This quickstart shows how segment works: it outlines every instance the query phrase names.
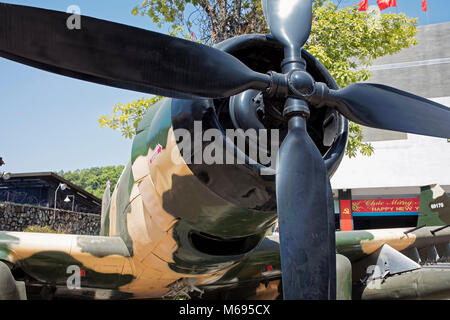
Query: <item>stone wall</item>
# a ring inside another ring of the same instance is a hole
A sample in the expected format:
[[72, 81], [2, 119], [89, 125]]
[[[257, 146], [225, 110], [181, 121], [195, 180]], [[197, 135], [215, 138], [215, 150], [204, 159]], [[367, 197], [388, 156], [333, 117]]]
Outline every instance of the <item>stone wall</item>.
[[100, 222], [101, 218], [99, 214], [81, 213], [62, 210], [56, 210], [56, 212], [51, 208], [4, 202], [0, 202], [0, 231], [21, 231], [30, 226], [50, 226], [52, 229], [61, 231], [67, 234], [99, 235], [100, 231]]

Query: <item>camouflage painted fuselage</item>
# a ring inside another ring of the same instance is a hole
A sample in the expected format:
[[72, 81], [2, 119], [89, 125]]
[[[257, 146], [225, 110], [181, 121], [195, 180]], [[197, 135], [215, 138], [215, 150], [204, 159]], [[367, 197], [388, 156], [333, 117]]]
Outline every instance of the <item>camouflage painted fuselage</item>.
[[[149, 298], [160, 298], [171, 291], [170, 285], [188, 278], [193, 278], [196, 287], [216, 282], [246, 258], [250, 253], [264, 238], [266, 231], [276, 222], [276, 210], [264, 211], [241, 208], [217, 195], [204, 185], [192, 172], [180, 156], [173, 132], [171, 99], [167, 99], [153, 107], [142, 122], [132, 147], [132, 158], [121, 176], [102, 221], [101, 236], [88, 236], [18, 233], [7, 232], [0, 234], [0, 259], [10, 262], [38, 281], [52, 285], [65, 286], [68, 277], [67, 268], [73, 264], [85, 271], [81, 281], [81, 287], [118, 290], [130, 297]], [[197, 233], [197, 242], [213, 236], [210, 243], [220, 245], [222, 239], [226, 239], [232, 248], [223, 248], [228, 252], [215, 254], [207, 249], [199, 250], [192, 238], [193, 233]], [[248, 201], [259, 202], [267, 201], [267, 195], [256, 194], [249, 197]], [[279, 269], [279, 265], [275, 263], [274, 268]]]

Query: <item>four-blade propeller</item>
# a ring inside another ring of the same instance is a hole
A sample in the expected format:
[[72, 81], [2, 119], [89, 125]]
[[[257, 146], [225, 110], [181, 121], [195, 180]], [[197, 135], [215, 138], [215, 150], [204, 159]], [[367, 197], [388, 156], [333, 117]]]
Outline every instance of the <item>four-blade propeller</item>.
[[264, 12], [272, 34], [285, 47], [285, 58], [282, 63], [283, 74], [274, 73], [264, 74], [253, 71], [237, 59], [222, 51], [190, 41], [132, 27], [82, 16], [81, 29], [69, 30], [65, 24], [70, 14], [35, 8], [0, 3], [0, 56], [47, 71], [83, 80], [126, 89], [178, 98], [191, 98], [195, 97], [218, 98], [228, 97], [249, 89], [259, 90], [269, 95], [286, 99], [284, 113], [289, 125], [288, 133], [280, 149], [276, 181], [284, 299], [335, 299], [335, 257], [333, 200], [328, 174], [320, 153], [309, 136], [306, 127], [310, 107], [331, 106], [354, 122], [367, 126], [446, 138], [450, 138], [450, 109], [426, 99], [386, 86], [370, 84], [354, 84], [339, 90], [329, 90], [324, 83], [316, 83], [306, 72], [305, 62], [300, 53], [311, 32], [312, 0], [262, 0]]

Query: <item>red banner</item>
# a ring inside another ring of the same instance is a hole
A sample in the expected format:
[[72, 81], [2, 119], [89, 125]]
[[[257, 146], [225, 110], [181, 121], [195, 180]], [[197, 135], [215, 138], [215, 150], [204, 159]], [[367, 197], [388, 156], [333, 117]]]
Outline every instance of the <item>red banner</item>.
[[349, 231], [353, 230], [352, 210], [351, 201], [352, 200], [340, 200], [340, 212], [341, 230], [344, 231]]
[[393, 212], [419, 212], [420, 200], [419, 198], [403, 198], [401, 199], [372, 199], [356, 200], [352, 200], [352, 209], [353, 213], [370, 213]]

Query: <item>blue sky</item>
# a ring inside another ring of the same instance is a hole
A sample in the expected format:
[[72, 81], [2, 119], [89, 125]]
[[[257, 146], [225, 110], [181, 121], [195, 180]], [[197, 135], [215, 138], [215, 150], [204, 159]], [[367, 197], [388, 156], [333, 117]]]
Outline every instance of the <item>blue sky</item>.
[[[99, 128], [98, 119], [102, 114], [111, 114], [114, 104], [127, 102], [149, 96], [140, 93], [93, 84], [52, 74], [25, 66], [0, 58], [0, 155], [7, 164], [0, 169], [12, 172], [23, 172], [71, 170], [101, 166], [126, 164], [130, 157], [131, 141], [122, 137], [120, 132], [105, 128]], [[103, 0], [90, 1], [84, 0], [37, 0], [35, 1], [1, 1], [9, 3], [36, 6], [49, 9], [64, 11], [71, 5], [79, 5], [82, 14], [151, 30], [159, 31], [148, 17], [132, 16], [130, 11], [140, 0], [107, 1]], [[382, 12], [403, 12], [410, 16], [419, 18], [419, 24], [436, 23], [450, 21], [450, 0], [428, 0], [428, 15], [421, 11], [421, 0], [397, 0], [398, 8], [391, 8]], [[341, 6], [354, 5], [360, 0], [341, 0]], [[376, 0], [369, 0], [369, 5], [376, 5]]]

